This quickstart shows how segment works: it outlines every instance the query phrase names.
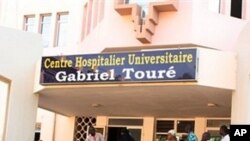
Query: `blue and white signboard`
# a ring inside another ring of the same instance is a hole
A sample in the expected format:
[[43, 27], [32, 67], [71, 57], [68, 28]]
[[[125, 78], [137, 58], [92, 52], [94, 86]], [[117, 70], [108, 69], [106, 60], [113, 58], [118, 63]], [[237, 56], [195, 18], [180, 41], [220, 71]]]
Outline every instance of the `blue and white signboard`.
[[197, 59], [197, 49], [193, 48], [189, 49], [174, 49], [155, 51], [132, 52], [124, 53], [91, 54], [74, 55], [64, 56], [50, 56], [42, 58], [41, 76], [40, 83], [43, 85], [50, 84], [75, 84], [98, 83], [117, 83], [150, 82], [175, 81], [196, 81]]

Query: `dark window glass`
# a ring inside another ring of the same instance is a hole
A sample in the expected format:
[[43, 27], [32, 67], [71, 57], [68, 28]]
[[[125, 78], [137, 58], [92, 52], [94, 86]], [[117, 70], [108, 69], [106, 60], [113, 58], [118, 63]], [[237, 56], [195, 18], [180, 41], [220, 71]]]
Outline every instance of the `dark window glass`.
[[39, 141], [40, 139], [40, 132], [36, 132], [34, 137], [34, 141]]
[[229, 126], [230, 124], [230, 120], [207, 120], [207, 127], [220, 127], [221, 125], [225, 125]]
[[242, 0], [231, 0], [231, 16], [238, 18], [242, 18]]
[[143, 119], [109, 119], [109, 125], [136, 125], [140, 126], [143, 125]]
[[174, 121], [172, 120], [158, 120], [157, 123], [157, 132], [167, 132], [172, 129], [174, 129]]
[[189, 125], [190, 125], [193, 131], [194, 131], [195, 122], [193, 121], [183, 121], [179, 120], [178, 122], [177, 120], [177, 132], [180, 133], [184, 133], [185, 131], [186, 126]]

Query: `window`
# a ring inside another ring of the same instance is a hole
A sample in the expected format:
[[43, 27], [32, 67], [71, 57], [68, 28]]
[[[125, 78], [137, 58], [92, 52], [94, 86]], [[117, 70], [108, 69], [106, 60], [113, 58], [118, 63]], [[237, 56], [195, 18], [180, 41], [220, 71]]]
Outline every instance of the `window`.
[[138, 126], [142, 126], [143, 124], [143, 119], [120, 119], [112, 118], [110, 119], [109, 120], [109, 125], [123, 125]]
[[125, 5], [126, 4], [130, 4], [129, 3], [130, 0], [124, 0]]
[[230, 120], [229, 118], [224, 118], [226, 119], [207, 119], [207, 127], [206, 129], [209, 133], [210, 131], [211, 136], [211, 140], [218, 141], [220, 141], [220, 137], [219, 132], [220, 126], [223, 125], [229, 126], [231, 121]]
[[40, 31], [41, 35], [42, 33], [43, 45], [44, 47], [48, 47], [50, 43], [51, 23], [51, 15], [43, 15], [41, 16]]
[[124, 3], [127, 4], [134, 4], [134, 3], [138, 4], [141, 8], [141, 16], [140, 23], [141, 25], [145, 24], [145, 20], [147, 15], [148, 15], [149, 6], [150, 2], [160, 2], [160, 0], [146, 0], [148, 1], [144, 0], [145, 1], [141, 0], [125, 0]]
[[57, 27], [56, 42], [55, 46], [57, 46], [61, 47], [66, 45], [67, 36], [68, 28], [68, 13], [59, 13], [57, 16]]
[[141, 16], [143, 17], [141, 18], [145, 18], [148, 13], [148, 6], [150, 2], [154, 2], [158, 0], [150, 0], [146, 1], [136, 0], [125, 0], [125, 4], [126, 3], [132, 4], [135, 3], [141, 6], [142, 10]]
[[155, 134], [156, 140], [161, 141], [166, 141], [168, 133], [170, 130], [174, 130], [175, 131], [177, 136], [179, 139], [180, 140], [185, 140], [186, 138], [185, 128], [187, 125], [191, 125], [191, 128], [194, 128], [195, 124], [195, 120], [191, 119], [166, 119], [162, 118], [164, 119], [157, 119], [156, 122], [156, 136]]
[[93, 4], [93, 12], [92, 17], [93, 17], [92, 21], [93, 19], [92, 24], [92, 28], [95, 28], [96, 27], [98, 18], [99, 9], [98, 5], [99, 7], [99, 0], [95, 0]]
[[105, 13], [104, 8], [105, 0], [100, 0], [99, 3], [99, 9], [98, 18], [98, 22], [101, 22], [104, 16], [104, 11]]
[[104, 7], [105, 1], [103, 0], [88, 0], [88, 2], [84, 5], [83, 22], [82, 27], [83, 29], [81, 35], [81, 40], [83, 40], [98, 24], [99, 23], [103, 20], [104, 14]]
[[34, 15], [30, 15], [28, 16], [24, 16], [24, 30], [28, 32], [35, 32], [35, 16]]
[[35, 128], [35, 132], [34, 141], [40, 141], [41, 127], [41, 123], [39, 122], [40, 123], [36, 123]]
[[228, 119], [208, 119], [207, 122], [207, 127], [220, 127], [221, 125], [225, 125], [229, 126], [230, 124], [230, 120]]
[[87, 11], [87, 19], [86, 28], [87, 34], [86, 32], [87, 36], [90, 32], [91, 28], [92, 12], [93, 0], [89, 0], [87, 7], [88, 8]]
[[216, 13], [220, 13], [220, 6], [221, 0], [209, 0], [209, 10]]
[[193, 121], [183, 121], [179, 120], [178, 122], [177, 120], [177, 132], [180, 133], [185, 133], [185, 129], [187, 125], [191, 126], [191, 127], [193, 130], [194, 132], [195, 122]]
[[231, 16], [234, 17], [238, 18], [242, 18], [242, 0], [231, 0]]
[[84, 7], [83, 19], [83, 23], [82, 27], [83, 27], [82, 33], [82, 37], [81, 39], [82, 41], [85, 37], [87, 26], [86, 28], [87, 24], [87, 13], [88, 5], [87, 3]]
[[156, 126], [157, 124], [156, 131], [157, 132], [167, 132], [172, 129], [174, 129], [174, 120], [157, 120]]
[[5, 78], [2, 78], [0, 75], [0, 140], [6, 140], [4, 139], [5, 137], [5, 131], [6, 121], [7, 111], [8, 99], [9, 93], [8, 95], [9, 89], [9, 85], [5, 80]]

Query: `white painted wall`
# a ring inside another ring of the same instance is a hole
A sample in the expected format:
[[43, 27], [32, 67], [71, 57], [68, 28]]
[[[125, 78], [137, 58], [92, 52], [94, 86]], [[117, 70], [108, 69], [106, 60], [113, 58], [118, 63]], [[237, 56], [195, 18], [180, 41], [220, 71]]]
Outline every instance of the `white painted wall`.
[[222, 51], [210, 49], [199, 48], [198, 53], [199, 60], [198, 71], [198, 84], [200, 85], [221, 88], [234, 90], [236, 87], [236, 54], [232, 52], [227, 51]]
[[53, 112], [48, 111], [40, 108], [38, 108], [37, 113], [37, 115], [36, 122], [41, 123], [40, 139], [46, 141], [53, 141], [54, 136], [55, 120], [55, 115], [57, 115]]
[[250, 124], [250, 102], [249, 104], [250, 98], [250, 65], [249, 61], [250, 47], [249, 48], [250, 42], [249, 38], [250, 32], [250, 24], [249, 22], [241, 33], [238, 39], [238, 41], [236, 45], [237, 51], [237, 78], [236, 82], [237, 86], [236, 85], [236, 90], [233, 94], [232, 101], [232, 123], [235, 124]]
[[3, 140], [4, 139], [5, 131], [6, 116], [7, 112], [8, 99], [9, 95], [9, 83], [4, 81], [1, 76], [0, 74], [0, 140]]
[[[143, 45], [135, 39], [133, 28], [133, 24], [130, 16], [121, 16], [113, 10], [113, 2], [110, 0], [106, 0], [104, 21], [99, 24], [85, 40], [84, 42], [80, 42], [81, 26], [82, 26], [83, 6], [84, 2], [81, 0], [70, 1], [66, 0], [57, 1], [45, 0], [10, 0], [3, 0], [1, 11], [1, 24], [7, 26], [21, 29], [23, 25], [23, 15], [30, 14], [35, 14], [38, 22], [39, 19], [39, 15], [45, 13], [51, 13], [55, 23], [55, 16], [57, 12], [70, 11], [69, 20], [70, 18], [70, 27], [68, 43], [68, 47], [64, 48], [49, 48], [44, 50], [44, 55], [53, 55], [100, 52], [107, 47], [119, 47]], [[153, 45], [165, 44], [194, 43], [207, 46], [225, 51], [234, 51], [239, 46], [247, 48], [247, 43], [239, 43], [235, 46], [236, 41], [245, 23], [241, 20], [233, 18], [229, 18], [230, 14], [230, 2], [225, 3], [225, 16], [209, 11], [208, 0], [180, 0], [178, 12], [170, 12], [160, 13], [160, 21], [156, 28], [155, 34], [153, 37]], [[4, 54], [5, 60], [0, 59], [0, 63], [7, 60], [14, 54], [14, 59], [10, 60], [11, 64], [4, 64], [5, 68], [0, 70], [0, 74], [3, 72], [12, 79], [21, 81], [13, 81], [13, 87], [17, 85], [19, 86], [11, 91], [13, 91], [11, 102], [12, 106], [9, 108], [13, 111], [10, 112], [12, 122], [9, 126], [8, 132], [10, 140], [22, 139], [27, 136], [21, 136], [21, 134], [31, 134], [31, 130], [32, 123], [27, 121], [33, 121], [33, 116], [29, 117], [29, 113], [35, 114], [36, 102], [25, 102], [28, 101], [37, 100], [37, 96], [31, 95], [27, 96], [22, 93], [30, 93], [30, 88], [26, 89], [21, 89], [31, 82], [34, 71], [30, 71], [32, 59], [27, 56], [22, 56], [29, 51], [32, 58], [38, 58], [41, 52], [35, 51], [39, 48], [36, 42], [38, 39], [37, 35], [26, 34], [14, 33], [11, 38], [1, 29], [1, 40], [5, 39], [4, 47], [0, 47], [0, 52], [3, 53], [3, 50], [10, 49]], [[235, 69], [233, 55], [224, 52], [224, 55], [218, 52], [201, 51], [202, 56], [200, 64], [200, 76], [199, 84], [209, 86], [213, 86], [231, 89], [235, 88], [235, 83], [233, 72]], [[237, 90], [233, 97], [233, 109], [232, 122], [241, 122], [248, 121], [250, 113], [245, 116], [246, 112], [241, 108], [248, 105], [245, 98], [248, 90], [244, 88], [242, 92]], [[50, 124], [49, 129], [53, 128], [50, 123], [53, 123], [55, 117], [51, 114], [51, 119], [49, 119], [47, 124]], [[46, 133], [42, 133], [41, 137], [46, 134], [48, 137], [48, 141], [53, 138], [51, 133]], [[207, 63], [216, 68], [216, 70], [207, 70]], [[63, 117], [64, 121], [70, 126], [72, 120]], [[20, 110], [14, 103], [22, 103], [21, 108], [26, 110]], [[24, 124], [26, 130], [19, 132], [12, 132], [24, 127]], [[227, 72], [223, 71], [224, 67], [228, 67], [232, 68]], [[245, 78], [247, 73], [245, 72], [238, 78]], [[240, 80], [239, 84], [242, 88], [245, 84]], [[25, 75], [19, 75], [25, 72], [28, 73], [27, 80]], [[247, 42], [246, 35], [243, 42]], [[240, 71], [246, 71], [248, 69], [240, 69]], [[12, 42], [15, 39], [21, 42]], [[15, 47], [14, 52], [10, 47]], [[243, 64], [240, 68], [248, 65]], [[19, 123], [20, 119], [25, 122]], [[248, 18], [250, 13], [246, 12]], [[221, 74], [219, 78], [216, 73]], [[31, 136], [24, 139], [29, 140]], [[21, 65], [28, 66], [23, 68]], [[247, 1], [248, 7], [249, 7], [249, 1]], [[32, 38], [32, 44], [29, 43]], [[16, 70], [17, 66], [18, 71], [9, 71]], [[47, 132], [52, 130], [44, 130]], [[38, 23], [36, 25], [38, 30]], [[17, 60], [15, 58], [22, 58]], [[249, 12], [250, 8], [247, 8]]]
[[38, 107], [36, 123], [41, 123], [40, 139], [44, 141], [73, 141], [74, 133], [75, 117], [68, 117], [58, 114], [55, 113]]
[[9, 105], [7, 118], [6, 139], [5, 141], [32, 141], [34, 137], [34, 132], [35, 126], [38, 96], [33, 93], [34, 84], [35, 66], [36, 61], [41, 57], [42, 51], [42, 46], [41, 39], [40, 35], [30, 33], [26, 33], [21, 31], [0, 27], [0, 63], [1, 65], [0, 74], [6, 77], [11, 80], [10, 94], [9, 101]]

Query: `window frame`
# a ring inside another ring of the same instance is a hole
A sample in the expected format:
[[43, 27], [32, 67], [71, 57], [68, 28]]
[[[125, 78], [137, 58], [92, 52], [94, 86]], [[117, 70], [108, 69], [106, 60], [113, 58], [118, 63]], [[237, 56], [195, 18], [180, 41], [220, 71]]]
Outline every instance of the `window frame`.
[[[63, 47], [67, 45], [67, 41], [64, 42], [66, 42], [65, 45], [61, 46], [59, 46], [60, 32], [59, 34], [60, 30], [61, 24], [62, 23], [64, 22], [60, 21], [60, 17], [63, 15], [67, 15], [69, 19], [69, 12], [58, 12], [56, 15], [56, 32], [55, 36], [54, 40], [55, 38], [54, 42], [54, 46], [57, 47]], [[67, 18], [67, 27], [68, 29], [68, 25], [69, 21]]]
[[51, 37], [50, 39], [52, 32], [52, 14], [51, 13], [48, 13], [44, 14], [40, 14], [39, 25], [39, 32], [43, 37], [43, 32], [42, 34], [43, 29], [43, 25], [47, 23], [43, 21], [43, 18], [47, 16], [51, 17], [50, 18], [50, 24], [49, 22], [50, 25], [49, 29], [49, 33], [48, 37], [49, 35], [48, 39], [49, 37], [48, 42], [48, 46], [44, 46], [43, 44], [43, 47], [49, 47], [51, 43]]
[[7, 88], [7, 92], [6, 103], [5, 112], [3, 118], [3, 123], [4, 121], [3, 126], [3, 133], [1, 133], [2, 135], [2, 139], [0, 140], [5, 140], [6, 138], [6, 134], [7, 120], [8, 114], [9, 104], [10, 92], [11, 84], [11, 80], [5, 77], [0, 74], [0, 81], [7, 84], [8, 85]]
[[33, 22], [34, 30], [34, 31], [31, 32], [35, 32], [35, 16], [36, 17], [33, 13], [32, 15], [24, 15], [23, 26], [23, 30], [29, 32], [27, 29], [29, 29], [27, 27], [32, 24], [28, 24], [28, 19], [30, 18], [34, 18], [34, 24]]

